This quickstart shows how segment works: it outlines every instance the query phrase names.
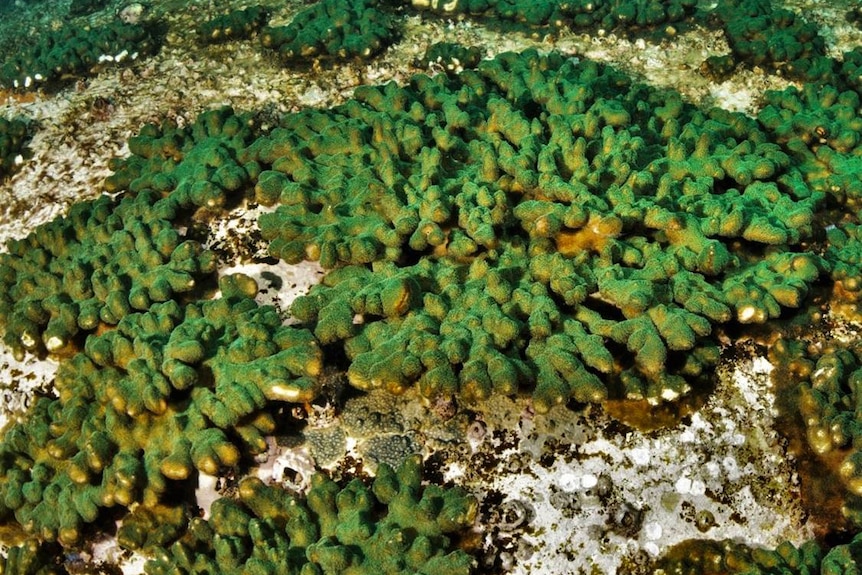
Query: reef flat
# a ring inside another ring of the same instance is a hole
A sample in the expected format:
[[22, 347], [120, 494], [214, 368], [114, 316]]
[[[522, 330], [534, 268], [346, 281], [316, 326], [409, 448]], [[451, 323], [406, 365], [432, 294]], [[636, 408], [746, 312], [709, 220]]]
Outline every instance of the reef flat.
[[288, 572], [292, 573], [853, 572], [861, 492], [856, 414], [860, 178], [859, 33], [850, 7], [736, 2], [717, 8], [692, 2], [323, 2], [208, 7], [175, 2], [109, 6], [8, 7], [2, 25], [33, 31], [34, 41], [13, 49], [15, 36], [0, 29], [0, 44], [13, 55], [3, 65], [4, 241], [0, 273], [5, 433], [0, 445], [0, 512], [9, 572], [98, 570], [116, 563], [131, 572]]

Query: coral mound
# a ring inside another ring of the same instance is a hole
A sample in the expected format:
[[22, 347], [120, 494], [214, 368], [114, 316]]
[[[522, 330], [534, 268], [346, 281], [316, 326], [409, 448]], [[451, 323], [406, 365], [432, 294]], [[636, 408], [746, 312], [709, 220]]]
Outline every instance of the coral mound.
[[334, 270], [291, 310], [326, 344], [341, 342], [350, 361], [351, 382], [359, 388], [385, 387], [397, 391], [416, 381], [428, 397], [464, 392], [474, 399], [534, 386], [534, 402], [541, 411], [566, 400], [593, 401], [609, 396], [669, 400], [682, 395], [718, 354], [712, 331], [726, 322], [762, 322], [800, 304], [823, 270], [822, 260], [799, 247], [812, 234], [813, 213], [824, 194], [813, 192], [791, 165], [789, 156], [750, 118], [718, 110], [705, 112], [684, 104], [677, 95], [661, 93], [633, 83], [609, 67], [529, 52], [500, 56], [458, 76], [416, 76], [408, 86], [359, 87], [353, 101], [330, 111], [309, 110], [287, 117], [281, 127], [254, 142], [241, 158], [262, 168], [255, 190], [257, 201], [278, 208], [259, 220], [272, 254], [292, 263], [309, 257]]
[[68, 25], [61, 29], [43, 34], [35, 45], [7, 59], [0, 67], [0, 85], [10, 88], [35, 89], [40, 86], [60, 84], [70, 78], [84, 77], [96, 74], [101, 67], [129, 62], [158, 51], [158, 42], [143, 25], [117, 22], [95, 28], [82, 28], [76, 25]]
[[378, 0], [323, 0], [315, 5], [300, 12], [288, 26], [265, 28], [262, 33], [261, 40], [264, 47], [275, 51], [285, 63], [321, 58], [349, 59], [354, 58], [368, 58], [376, 55], [393, 42], [397, 34], [396, 26], [393, 17], [377, 8]]

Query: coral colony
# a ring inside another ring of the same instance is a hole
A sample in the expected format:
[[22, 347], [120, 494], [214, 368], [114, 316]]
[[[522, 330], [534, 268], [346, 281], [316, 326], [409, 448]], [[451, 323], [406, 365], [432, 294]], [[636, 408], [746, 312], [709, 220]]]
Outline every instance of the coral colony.
[[[327, 367], [341, 370], [356, 390], [415, 391], [432, 405], [476, 404], [496, 395], [529, 397], [533, 410], [617, 400], [665, 405], [708, 387], [722, 347], [718, 333], [743, 334], [771, 320], [804, 322], [815, 291], [847, 305], [859, 300], [862, 247], [858, 210], [862, 199], [861, 50], [830, 59], [816, 27], [764, 0], [721, 2], [715, 12], [700, 14], [692, 1], [565, 1], [473, 0], [394, 2], [325, 0], [303, 10], [287, 26], [267, 27], [269, 9], [253, 7], [220, 16], [197, 28], [203, 44], [253, 38], [288, 65], [299, 60], [371, 58], [399, 38], [399, 15], [408, 8], [475, 17], [499, 26], [621, 30], [646, 35], [699, 18], [723, 29], [732, 53], [704, 61], [703, 74], [722, 79], [739, 66], [758, 66], [798, 79], [801, 87], [768, 93], [758, 117], [686, 104], [678, 93], [643, 86], [610, 66], [529, 50], [481, 61], [477, 50], [451, 44], [436, 44], [425, 59], [448, 73], [359, 88], [344, 105], [288, 113], [264, 130], [253, 114], [222, 108], [202, 113], [192, 126], [148, 125], [128, 141], [130, 156], [115, 161], [100, 198], [75, 204], [67, 213], [8, 243], [0, 257], [0, 324], [5, 345], [17, 356], [53, 354], [61, 359], [52, 395], [38, 396], [24, 419], [7, 427], [0, 443], [0, 521], [21, 535], [0, 565], [2, 573], [64, 573], [62, 556], [119, 519], [118, 543], [149, 558], [146, 573], [463, 574], [479, 572], [469, 534], [477, 519], [477, 498], [461, 488], [424, 479], [421, 457], [405, 457], [400, 465], [378, 464], [375, 478], [337, 482], [319, 472], [303, 496], [248, 476], [212, 506], [208, 520], [197, 516], [193, 491], [199, 474], [244, 476], [275, 433], [292, 429], [292, 406], [312, 403], [322, 395]], [[840, 482], [843, 519], [856, 530], [862, 523], [861, 413], [862, 351], [858, 342], [814, 344], [802, 331], [789, 329], [771, 344], [770, 359], [791, 379], [809, 447]], [[272, 257], [288, 263], [315, 260], [327, 271], [322, 283], [294, 301], [287, 326], [274, 308], [256, 303], [257, 283], [241, 273], [216, 279], [217, 257], [194, 236], [193, 220], [243, 202], [265, 206], [258, 225]], [[11, 57], [0, 69], [0, 83], [10, 88], [60, 87], [66, 80], [154, 53], [160, 38], [145, 25], [124, 23], [86, 30], [70, 26], [45, 35], [34, 48]], [[760, 549], [723, 541], [691, 541], [672, 549], [652, 566], [670, 573], [858, 573], [861, 541], [847, 536], [843, 542]], [[22, 164], [32, 127], [20, 119], [0, 119], [0, 177]]]

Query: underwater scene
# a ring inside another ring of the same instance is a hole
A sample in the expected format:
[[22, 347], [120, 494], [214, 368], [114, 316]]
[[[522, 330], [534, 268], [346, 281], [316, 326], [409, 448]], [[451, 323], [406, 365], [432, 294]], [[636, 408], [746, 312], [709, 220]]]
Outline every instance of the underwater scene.
[[852, 0], [171, 0], [0, 0], [0, 574], [392, 575], [697, 574], [849, 575], [862, 572], [862, 6]]

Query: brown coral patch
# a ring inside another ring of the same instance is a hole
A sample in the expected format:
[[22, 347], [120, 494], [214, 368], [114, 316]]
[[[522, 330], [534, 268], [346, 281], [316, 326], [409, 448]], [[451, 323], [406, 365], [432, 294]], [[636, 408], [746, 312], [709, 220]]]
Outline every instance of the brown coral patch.
[[564, 256], [573, 256], [584, 251], [593, 251], [598, 252], [602, 251], [610, 240], [615, 238], [622, 232], [622, 221], [615, 217], [602, 217], [595, 214], [591, 214], [587, 223], [583, 228], [576, 230], [563, 230], [556, 237], [557, 250]]

